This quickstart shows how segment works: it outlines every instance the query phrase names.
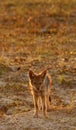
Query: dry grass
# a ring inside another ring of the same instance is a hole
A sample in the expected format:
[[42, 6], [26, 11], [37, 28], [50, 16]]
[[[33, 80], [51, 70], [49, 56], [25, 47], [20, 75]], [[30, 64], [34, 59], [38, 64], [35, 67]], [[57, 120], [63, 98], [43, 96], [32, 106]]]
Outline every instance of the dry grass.
[[[65, 0], [61, 1], [57, 0], [47, 0], [49, 1], [43, 0], [12, 0], [14, 1], [8, 0], [0, 1], [0, 110], [1, 126], [1, 130], [14, 129], [19, 126], [19, 130], [28, 129], [35, 129], [37, 124], [35, 125], [36, 120], [32, 118], [32, 111], [25, 113], [33, 108], [32, 98], [29, 92], [28, 85], [28, 72], [29, 68], [34, 69], [34, 71], [39, 72], [44, 68], [50, 68], [48, 72], [52, 75], [53, 81], [53, 91], [51, 94], [52, 98], [51, 107], [50, 118], [46, 120], [40, 119], [36, 122], [38, 123], [37, 129], [44, 129], [45, 125], [46, 130], [52, 128], [52, 130], [56, 129], [57, 130], [61, 129], [70, 130], [75, 130], [75, 116], [74, 118], [75, 113], [76, 99], [76, 77], [75, 73], [76, 69], [76, 51], [75, 47], [76, 41], [76, 32], [75, 28], [76, 24], [76, 0]], [[14, 121], [15, 114], [18, 122]], [[11, 121], [14, 125], [7, 120], [11, 117]], [[33, 127], [29, 124], [27, 122], [33, 123]], [[52, 125], [48, 125], [51, 119]], [[59, 118], [56, 121], [56, 116]], [[5, 117], [3, 120], [3, 114]], [[29, 126], [27, 129], [27, 123]], [[8, 115], [12, 115], [10, 117]], [[5, 116], [4, 113], [7, 115]], [[65, 124], [68, 123], [68, 125]]]

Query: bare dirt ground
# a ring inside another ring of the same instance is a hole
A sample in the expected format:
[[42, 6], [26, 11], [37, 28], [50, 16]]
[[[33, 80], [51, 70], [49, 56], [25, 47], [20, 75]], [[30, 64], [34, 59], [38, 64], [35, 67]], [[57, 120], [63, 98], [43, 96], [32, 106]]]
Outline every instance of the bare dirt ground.
[[[60, 2], [59, 1], [31, 0], [26, 1], [22, 0], [4, 0], [0, 2], [0, 130], [76, 130], [76, 47], [75, 49], [76, 43], [76, 1], [72, 0]], [[39, 113], [39, 118], [33, 118], [33, 111], [34, 107], [28, 84], [28, 72], [30, 68], [37, 72], [39, 72], [45, 68], [49, 68], [49, 72], [53, 79], [52, 92], [50, 93], [51, 99], [50, 106], [50, 110], [48, 113], [48, 118], [43, 118], [41, 110]]]

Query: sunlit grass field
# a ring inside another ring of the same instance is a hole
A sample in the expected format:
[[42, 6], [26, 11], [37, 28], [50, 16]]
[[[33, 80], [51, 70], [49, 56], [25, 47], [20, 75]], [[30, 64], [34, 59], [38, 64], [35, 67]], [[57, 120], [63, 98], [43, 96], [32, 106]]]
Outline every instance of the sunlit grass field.
[[[76, 106], [76, 73], [75, 75], [76, 69], [76, 28], [75, 30], [76, 24], [76, 0], [37, 0], [1, 0], [0, 3], [0, 120], [0, 129], [5, 130], [9, 129], [9, 130], [17, 128], [18, 130], [22, 130], [26, 129], [33, 130], [32, 128], [39, 130], [43, 130], [45, 125], [46, 130], [50, 129], [52, 130], [56, 129], [57, 130], [61, 129], [62, 130], [75, 130], [76, 123], [75, 122], [76, 116], [75, 118], [76, 110], [75, 112]], [[50, 95], [52, 97], [50, 105], [51, 105], [51, 110], [49, 113], [49, 119], [44, 120], [43, 117], [36, 121], [32, 116], [33, 114], [32, 108], [33, 110], [33, 103], [31, 95], [29, 89], [28, 81], [29, 79], [28, 75], [29, 69], [33, 69], [37, 73], [45, 69], [47, 69], [52, 77], [53, 82], [52, 87], [52, 91]], [[28, 123], [28, 129], [26, 127]]]

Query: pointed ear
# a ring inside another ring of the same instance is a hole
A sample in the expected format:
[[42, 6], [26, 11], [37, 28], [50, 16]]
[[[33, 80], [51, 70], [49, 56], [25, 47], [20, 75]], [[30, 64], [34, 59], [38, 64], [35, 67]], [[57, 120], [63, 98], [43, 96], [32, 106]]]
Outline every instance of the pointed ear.
[[44, 78], [45, 78], [47, 71], [48, 70], [44, 70], [41, 74], [41, 77]]
[[29, 75], [30, 79], [34, 78], [35, 75], [33, 71], [31, 70], [29, 70]]

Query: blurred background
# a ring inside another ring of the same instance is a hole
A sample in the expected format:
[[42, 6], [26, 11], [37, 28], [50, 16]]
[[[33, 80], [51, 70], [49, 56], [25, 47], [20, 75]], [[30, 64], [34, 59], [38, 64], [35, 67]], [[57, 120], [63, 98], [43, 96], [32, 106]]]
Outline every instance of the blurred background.
[[[33, 107], [33, 103], [31, 95], [29, 90], [28, 83], [29, 78], [28, 76], [28, 72], [30, 68], [34, 70], [37, 74], [38, 73], [44, 69], [48, 68], [48, 70], [53, 80], [52, 93], [51, 95], [52, 99], [51, 104], [52, 102], [51, 108], [55, 106], [56, 108], [57, 109], [62, 107], [64, 109], [73, 110], [76, 106], [76, 46], [76, 0], [41, 0], [3, 0], [1, 1], [0, 2], [0, 115], [14, 115], [21, 112], [25, 112], [30, 111]], [[71, 118], [69, 116], [68, 119], [70, 119], [74, 122], [76, 118], [72, 116], [76, 114], [76, 111], [75, 113], [71, 113]], [[69, 129], [67, 130], [73, 130], [71, 129], [73, 128]], [[69, 120], [70, 124], [71, 120]], [[4, 125], [5, 127], [5, 123], [3, 123]]]

